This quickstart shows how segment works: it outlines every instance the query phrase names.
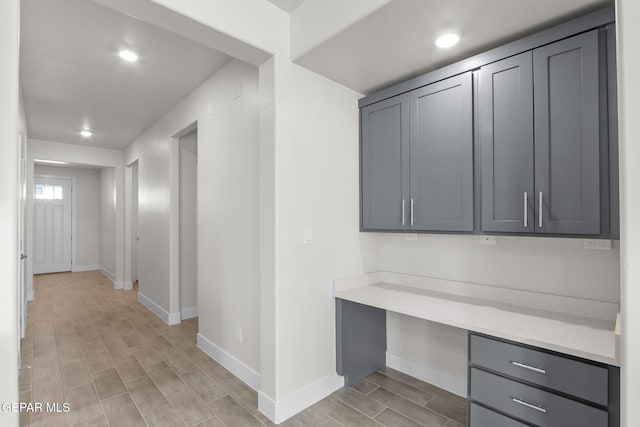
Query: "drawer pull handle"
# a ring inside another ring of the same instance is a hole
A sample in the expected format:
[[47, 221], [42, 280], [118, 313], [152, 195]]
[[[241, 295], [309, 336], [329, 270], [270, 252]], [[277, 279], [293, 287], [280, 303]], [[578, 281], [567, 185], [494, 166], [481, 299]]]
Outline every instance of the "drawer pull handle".
[[540, 406], [529, 403], [518, 398], [512, 397], [511, 399], [513, 402], [531, 409], [544, 413], [548, 412], [547, 411], [546, 409]]
[[515, 366], [532, 371], [542, 374], [546, 374], [546, 370], [528, 365], [515, 361], [511, 361], [510, 363]]

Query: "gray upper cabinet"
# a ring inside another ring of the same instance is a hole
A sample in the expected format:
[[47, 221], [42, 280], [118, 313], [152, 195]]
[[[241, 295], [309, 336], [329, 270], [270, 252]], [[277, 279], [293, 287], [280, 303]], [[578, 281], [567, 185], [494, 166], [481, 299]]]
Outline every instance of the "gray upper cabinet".
[[415, 90], [410, 93], [410, 110], [411, 124], [409, 224], [412, 230], [425, 231], [473, 231], [473, 117], [472, 76], [470, 72]]
[[596, 235], [600, 233], [600, 179], [599, 78], [598, 31], [594, 30], [533, 50], [534, 77], [535, 161], [536, 211], [537, 215], [536, 232], [566, 234], [591, 234]]
[[479, 130], [481, 149], [482, 231], [501, 232], [530, 233], [534, 232], [534, 155], [533, 112], [533, 74], [532, 51], [521, 54], [496, 62], [482, 68], [480, 74], [479, 101]]
[[362, 195], [361, 200], [362, 228], [370, 230], [399, 230], [403, 228], [406, 220], [406, 202], [408, 198], [409, 174], [408, 166], [409, 144], [409, 95], [403, 94], [369, 106], [361, 110], [361, 175]]
[[359, 101], [361, 117], [361, 230], [369, 231], [449, 232], [616, 238], [618, 218], [617, 154], [615, 64], [615, 37], [612, 30], [613, 8], [607, 8], [482, 53], [367, 96]]

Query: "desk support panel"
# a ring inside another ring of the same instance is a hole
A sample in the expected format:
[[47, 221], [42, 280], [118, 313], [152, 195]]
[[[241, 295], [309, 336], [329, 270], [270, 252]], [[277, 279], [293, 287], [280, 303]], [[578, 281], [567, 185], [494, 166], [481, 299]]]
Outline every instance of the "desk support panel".
[[349, 387], [377, 370], [382, 369], [386, 364], [386, 350], [387, 346], [386, 331], [386, 310], [336, 298], [336, 359], [337, 373], [345, 377], [345, 385]]

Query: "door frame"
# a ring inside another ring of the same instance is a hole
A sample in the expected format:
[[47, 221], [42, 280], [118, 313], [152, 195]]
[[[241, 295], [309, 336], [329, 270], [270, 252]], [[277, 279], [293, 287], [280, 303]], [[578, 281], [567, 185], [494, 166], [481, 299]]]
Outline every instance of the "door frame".
[[[38, 179], [52, 179], [69, 180], [71, 183], [71, 271], [74, 272], [74, 269], [77, 264], [76, 259], [77, 254], [76, 237], [76, 184], [76, 178], [72, 176], [55, 175], [47, 174], [35, 174], [33, 184], [34, 188]], [[36, 234], [34, 225], [31, 245], [34, 247], [35, 243]], [[31, 189], [32, 195], [35, 189]], [[35, 197], [32, 201], [35, 205]]]
[[190, 133], [198, 128], [198, 121], [195, 120], [171, 136], [170, 163], [170, 304], [172, 313], [177, 313], [178, 323], [182, 321], [182, 316], [180, 298], [180, 138]]

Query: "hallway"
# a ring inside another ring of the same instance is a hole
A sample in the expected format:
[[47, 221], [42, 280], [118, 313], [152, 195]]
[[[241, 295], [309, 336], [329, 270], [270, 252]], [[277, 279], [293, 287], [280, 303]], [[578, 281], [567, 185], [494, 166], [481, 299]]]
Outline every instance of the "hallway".
[[[36, 300], [29, 303], [27, 334], [22, 346], [22, 368], [20, 372], [20, 398], [22, 402], [68, 402], [71, 409], [69, 413], [21, 413], [21, 425], [76, 426], [193, 426], [233, 427], [274, 425], [257, 410], [257, 393], [196, 347], [197, 319], [188, 320], [170, 328], [138, 302], [136, 291], [113, 290], [111, 281], [95, 270], [90, 272], [52, 274], [35, 277]], [[467, 402], [444, 391], [391, 370], [373, 375], [353, 388], [342, 389], [281, 425], [288, 426], [435, 426], [462, 427], [452, 419], [465, 423]]]

